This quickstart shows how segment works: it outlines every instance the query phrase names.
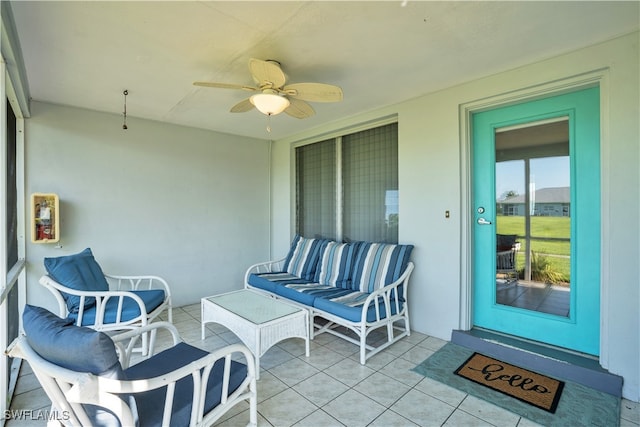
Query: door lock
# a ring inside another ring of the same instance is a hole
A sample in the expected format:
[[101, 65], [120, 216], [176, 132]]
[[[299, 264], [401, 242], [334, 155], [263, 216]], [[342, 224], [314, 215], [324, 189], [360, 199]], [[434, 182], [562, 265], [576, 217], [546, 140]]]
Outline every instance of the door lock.
[[477, 222], [480, 225], [490, 225], [491, 223], [491, 221], [486, 220], [486, 219], [482, 217], [478, 219]]

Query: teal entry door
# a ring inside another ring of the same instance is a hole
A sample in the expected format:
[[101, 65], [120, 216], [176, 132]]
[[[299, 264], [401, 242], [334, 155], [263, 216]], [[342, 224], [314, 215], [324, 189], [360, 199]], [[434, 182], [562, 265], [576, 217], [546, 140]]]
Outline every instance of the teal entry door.
[[593, 355], [599, 354], [600, 326], [600, 137], [599, 87], [594, 87], [476, 113], [472, 115], [473, 265], [473, 322], [475, 326]]

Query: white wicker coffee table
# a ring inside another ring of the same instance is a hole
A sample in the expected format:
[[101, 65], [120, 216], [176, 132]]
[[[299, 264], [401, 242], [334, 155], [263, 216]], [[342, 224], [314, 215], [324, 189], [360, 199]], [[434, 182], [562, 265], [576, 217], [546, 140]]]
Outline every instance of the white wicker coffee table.
[[219, 295], [202, 298], [201, 305], [202, 339], [205, 340], [205, 324], [211, 322], [221, 324], [236, 334], [251, 351], [255, 357], [257, 378], [259, 378], [260, 368], [259, 362], [260, 358], [273, 345], [287, 338], [298, 337], [305, 339], [306, 354], [309, 358], [309, 339], [308, 314], [307, 310], [277, 299], [269, 297], [252, 290], [245, 289]]

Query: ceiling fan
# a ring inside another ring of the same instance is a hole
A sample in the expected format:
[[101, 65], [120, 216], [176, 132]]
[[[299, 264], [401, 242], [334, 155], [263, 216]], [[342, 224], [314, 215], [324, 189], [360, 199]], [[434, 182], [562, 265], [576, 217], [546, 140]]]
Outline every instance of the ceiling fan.
[[193, 82], [197, 86], [231, 89], [240, 89], [257, 93], [233, 106], [230, 111], [234, 113], [247, 112], [255, 107], [261, 112], [269, 116], [284, 112], [293, 117], [301, 119], [312, 116], [316, 112], [307, 102], [337, 102], [343, 100], [343, 94], [340, 87], [321, 83], [297, 83], [286, 85], [286, 77], [280, 66], [279, 62], [272, 60], [261, 60], [251, 58], [249, 62], [249, 69], [256, 86], [210, 82]]

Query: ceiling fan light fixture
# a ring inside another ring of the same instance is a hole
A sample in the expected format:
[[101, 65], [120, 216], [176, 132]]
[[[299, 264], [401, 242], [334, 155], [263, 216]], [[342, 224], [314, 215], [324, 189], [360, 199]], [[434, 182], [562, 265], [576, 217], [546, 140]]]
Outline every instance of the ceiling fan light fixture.
[[257, 94], [250, 97], [250, 102], [261, 112], [266, 115], [275, 115], [283, 112], [290, 105], [290, 101], [286, 98], [277, 94], [261, 93], [262, 94]]

